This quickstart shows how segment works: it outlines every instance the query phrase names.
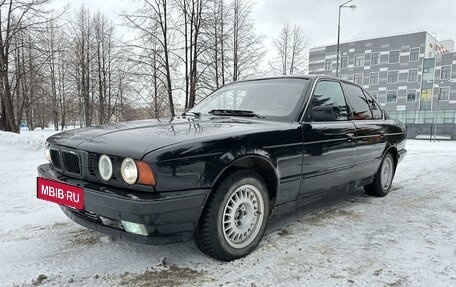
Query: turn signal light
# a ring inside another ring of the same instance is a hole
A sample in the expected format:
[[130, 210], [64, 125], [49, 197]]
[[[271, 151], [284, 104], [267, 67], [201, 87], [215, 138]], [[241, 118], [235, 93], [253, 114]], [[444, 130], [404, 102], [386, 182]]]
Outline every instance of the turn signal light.
[[149, 185], [154, 186], [156, 185], [156, 180], [154, 175], [149, 164], [147, 162], [141, 161], [136, 161], [136, 165], [138, 170], [138, 179], [137, 183], [145, 185]]

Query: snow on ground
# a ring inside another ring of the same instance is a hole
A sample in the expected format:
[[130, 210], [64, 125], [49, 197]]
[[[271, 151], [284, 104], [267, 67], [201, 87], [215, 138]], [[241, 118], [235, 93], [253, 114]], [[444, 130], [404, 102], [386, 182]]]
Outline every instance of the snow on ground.
[[399, 167], [391, 193], [385, 198], [368, 197], [360, 190], [338, 196], [331, 201], [318, 204], [291, 215], [273, 218], [258, 249], [247, 257], [230, 263], [219, 262], [205, 256], [190, 242], [161, 246], [148, 246], [117, 240], [83, 228], [67, 219], [56, 205], [36, 199], [36, 166], [44, 162], [41, 146], [51, 131], [24, 132], [20, 135], [0, 133], [1, 172], [0, 183], [0, 286], [34, 286], [31, 281], [43, 273], [47, 278], [41, 281], [41, 286], [298, 286], [456, 286], [456, 190], [456, 142], [407, 141], [409, 153]]

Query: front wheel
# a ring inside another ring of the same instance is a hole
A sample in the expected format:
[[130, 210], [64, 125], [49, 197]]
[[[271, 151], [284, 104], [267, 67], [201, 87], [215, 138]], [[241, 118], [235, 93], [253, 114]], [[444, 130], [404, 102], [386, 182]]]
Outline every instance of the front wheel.
[[388, 194], [391, 188], [391, 187], [395, 172], [395, 164], [392, 155], [388, 152], [384, 157], [379, 169], [376, 174], [372, 183], [364, 187], [366, 193], [370, 195], [382, 197]]
[[270, 207], [268, 193], [266, 186], [262, 178], [254, 171], [245, 169], [241, 169], [234, 172], [225, 177], [211, 195], [206, 205], [195, 233], [195, 238], [196, 244], [205, 254], [223, 261], [228, 261], [244, 257], [254, 250], [260, 242], [265, 230], [270, 211]]

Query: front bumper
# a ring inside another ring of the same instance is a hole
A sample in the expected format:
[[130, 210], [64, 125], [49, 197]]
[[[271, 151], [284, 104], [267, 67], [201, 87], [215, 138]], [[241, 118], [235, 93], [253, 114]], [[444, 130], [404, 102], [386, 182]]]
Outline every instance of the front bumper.
[[[84, 210], [77, 210], [65, 206], [61, 206], [62, 211], [72, 220], [83, 226], [109, 235], [144, 244], [162, 244], [187, 240], [191, 238], [200, 216], [205, 202], [211, 189], [201, 189], [161, 193], [149, 192], [139, 192], [119, 189], [68, 177], [59, 173], [49, 164], [44, 164], [38, 167], [38, 176], [48, 179], [82, 187], [84, 191]], [[144, 236], [126, 232], [121, 225], [121, 220], [145, 225], [149, 236]]]

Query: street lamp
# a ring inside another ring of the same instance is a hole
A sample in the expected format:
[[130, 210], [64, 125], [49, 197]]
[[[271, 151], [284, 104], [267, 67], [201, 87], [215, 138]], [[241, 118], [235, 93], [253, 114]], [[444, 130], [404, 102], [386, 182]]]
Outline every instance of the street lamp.
[[340, 23], [341, 9], [344, 8], [350, 8], [353, 10], [357, 9], [356, 8], [356, 5], [346, 5], [349, 3], [353, 1], [354, 0], [350, 0], [344, 3], [339, 6], [338, 21], [338, 27], [337, 46], [337, 52], [336, 71], [336, 77], [339, 77], [339, 61], [340, 55], [339, 57], [340, 51]]

